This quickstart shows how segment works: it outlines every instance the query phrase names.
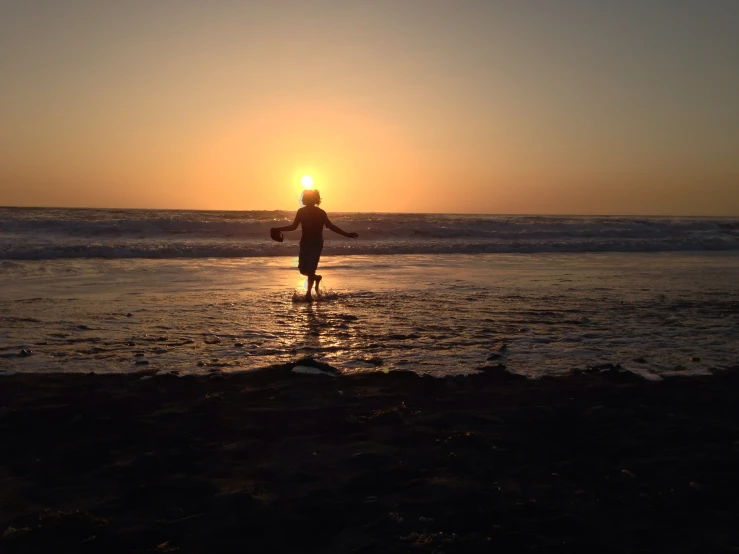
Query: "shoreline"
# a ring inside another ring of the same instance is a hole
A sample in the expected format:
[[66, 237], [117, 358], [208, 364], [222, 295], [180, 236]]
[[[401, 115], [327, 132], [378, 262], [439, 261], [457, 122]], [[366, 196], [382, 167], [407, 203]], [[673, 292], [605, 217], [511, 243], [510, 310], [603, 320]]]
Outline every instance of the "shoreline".
[[739, 366], [707, 376], [671, 377], [655, 383], [616, 370], [530, 380], [495, 369], [466, 376], [422, 377], [410, 372], [374, 373], [332, 377], [294, 374], [290, 364], [247, 373], [194, 376], [99, 374], [20, 374], [3, 376], [0, 389], [0, 432], [3, 506], [0, 510], [0, 549], [9, 552], [486, 552], [493, 548], [552, 552], [693, 551], [732, 551], [739, 546], [735, 492], [739, 487], [739, 405], [735, 402]]

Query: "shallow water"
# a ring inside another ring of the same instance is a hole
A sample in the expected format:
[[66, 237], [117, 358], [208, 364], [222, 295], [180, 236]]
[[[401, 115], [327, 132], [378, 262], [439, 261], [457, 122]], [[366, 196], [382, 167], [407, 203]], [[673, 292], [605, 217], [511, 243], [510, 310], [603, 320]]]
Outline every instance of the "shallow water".
[[312, 355], [346, 372], [403, 369], [438, 374], [468, 372], [485, 365], [505, 363], [509, 370], [534, 377], [612, 362], [653, 379], [664, 373], [698, 373], [739, 363], [739, 256], [735, 253], [574, 253], [566, 254], [476, 254], [365, 256], [326, 256], [320, 264], [326, 290], [323, 300], [308, 304], [299, 300], [304, 282], [295, 269], [296, 258], [265, 258], [172, 260], [114, 259], [0, 261], [0, 370], [7, 372], [127, 372], [146, 368], [187, 373], [248, 370]]

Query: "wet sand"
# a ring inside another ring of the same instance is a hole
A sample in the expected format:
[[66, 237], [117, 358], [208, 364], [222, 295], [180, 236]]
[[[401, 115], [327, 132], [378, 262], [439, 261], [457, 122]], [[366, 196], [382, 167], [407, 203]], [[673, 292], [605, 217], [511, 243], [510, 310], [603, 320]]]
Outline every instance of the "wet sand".
[[176, 377], [135, 375], [17, 375], [2, 378], [0, 389], [0, 551], [9, 552], [460, 552], [521, 551], [552, 552], [731, 552], [739, 548], [739, 471], [739, 402], [739, 366], [709, 377], [677, 377], [653, 383], [615, 369], [601, 373], [526, 381], [496, 369], [470, 376], [435, 379], [401, 371], [336, 377], [295, 375], [288, 364], [251, 374]]

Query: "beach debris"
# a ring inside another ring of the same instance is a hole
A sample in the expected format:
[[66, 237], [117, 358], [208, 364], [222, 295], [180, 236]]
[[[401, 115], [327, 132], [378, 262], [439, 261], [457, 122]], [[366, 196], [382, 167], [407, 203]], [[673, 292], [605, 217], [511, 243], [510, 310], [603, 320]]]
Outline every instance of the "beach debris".
[[30, 349], [22, 349], [19, 354], [21, 357], [25, 357], [29, 356], [33, 354], [33, 351]]
[[20, 536], [31, 530], [29, 527], [17, 528], [10, 526], [3, 532], [2, 537], [4, 539], [11, 539]]
[[292, 368], [293, 373], [308, 375], [319, 375], [336, 376], [336, 374], [332, 372], [326, 371], [319, 368], [301, 365], [297, 365]]
[[292, 364], [287, 364], [292, 373], [310, 375], [320, 375], [337, 376], [340, 374], [339, 370], [326, 363], [316, 360], [311, 356], [302, 358]]
[[575, 373], [581, 373], [593, 375], [621, 381], [639, 381], [644, 379], [644, 377], [630, 371], [626, 370], [619, 364], [606, 363], [596, 365], [584, 370], [578, 369], [574, 370]]
[[209, 344], [209, 345], [221, 343], [221, 339], [216, 336], [207, 336], [203, 339], [205, 344]]
[[500, 363], [495, 365], [487, 365], [476, 368], [476, 370], [485, 374], [486, 378], [494, 379], [500, 381], [506, 382], [519, 381], [526, 381], [526, 376], [508, 371], [505, 364]]
[[161, 543], [155, 547], [154, 551], [164, 553], [176, 552], [180, 550], [180, 548], [171, 544], [171, 541], [167, 540], [167, 541]]
[[[449, 544], [454, 543], [457, 539], [457, 533], [447, 533], [440, 531], [436, 532], [430, 532], [426, 533], [412, 532], [405, 536], [399, 536], [400, 540], [408, 542], [413, 542], [415, 546], [423, 547], [424, 545], [439, 544]], [[443, 550], [435, 549], [434, 552], [443, 552]]]

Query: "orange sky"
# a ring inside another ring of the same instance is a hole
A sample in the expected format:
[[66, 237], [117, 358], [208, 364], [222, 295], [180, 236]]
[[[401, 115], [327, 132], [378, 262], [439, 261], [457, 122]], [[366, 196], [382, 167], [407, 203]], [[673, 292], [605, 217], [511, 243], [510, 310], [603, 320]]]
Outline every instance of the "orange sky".
[[707, 6], [697, 1], [653, 2], [508, 2], [413, 0], [406, 1], [142, 2], [133, 0], [120, 5], [76, 1], [2, 3], [0, 13], [0, 205], [229, 209], [291, 209], [297, 206], [301, 174], [312, 174], [329, 210], [493, 213], [739, 215], [739, 39], [734, 31], [739, 23], [739, 4], [717, 0]]

